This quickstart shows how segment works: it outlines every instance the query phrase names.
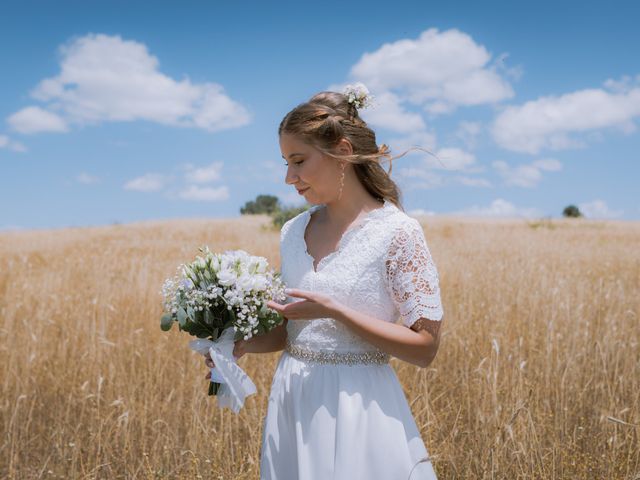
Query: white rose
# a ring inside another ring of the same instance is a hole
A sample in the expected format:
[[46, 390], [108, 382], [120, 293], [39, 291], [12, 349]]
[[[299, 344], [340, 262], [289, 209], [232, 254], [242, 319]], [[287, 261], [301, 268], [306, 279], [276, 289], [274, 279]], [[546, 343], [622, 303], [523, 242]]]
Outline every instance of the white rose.
[[221, 270], [217, 273], [218, 281], [222, 286], [228, 286], [232, 285], [237, 281], [237, 277], [235, 273], [232, 269], [225, 269]]

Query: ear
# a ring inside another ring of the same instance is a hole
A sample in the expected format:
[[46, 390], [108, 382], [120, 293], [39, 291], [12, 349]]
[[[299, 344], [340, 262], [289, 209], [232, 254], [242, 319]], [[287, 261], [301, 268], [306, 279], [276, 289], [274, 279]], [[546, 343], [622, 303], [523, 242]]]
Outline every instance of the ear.
[[336, 150], [341, 154], [344, 155], [352, 155], [353, 153], [353, 148], [351, 144], [346, 138], [342, 138], [338, 143]]

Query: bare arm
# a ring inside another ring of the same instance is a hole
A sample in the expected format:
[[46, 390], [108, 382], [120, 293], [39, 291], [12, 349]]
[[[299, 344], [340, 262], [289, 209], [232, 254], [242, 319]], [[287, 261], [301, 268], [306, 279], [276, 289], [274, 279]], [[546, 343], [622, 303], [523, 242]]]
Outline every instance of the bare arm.
[[255, 336], [248, 340], [243, 342], [243, 353], [266, 353], [284, 350], [287, 336], [286, 325], [288, 321], [285, 317], [282, 323], [264, 335]]
[[335, 318], [343, 323], [357, 334], [384, 351], [400, 359], [424, 368], [428, 367], [435, 358], [439, 345], [439, 331], [441, 320], [431, 320], [424, 318], [419, 319], [409, 328], [403, 325], [388, 322], [374, 318], [341, 304], [335, 312]]
[[[238, 359], [247, 353], [266, 353], [279, 351], [284, 349], [287, 336], [286, 325], [288, 320], [284, 318], [281, 324], [263, 335], [255, 336], [248, 340], [241, 339], [236, 341], [234, 345], [233, 355]], [[209, 352], [205, 355], [205, 364], [210, 368], [214, 368], [215, 364], [211, 358]], [[210, 374], [209, 372], [206, 377], [209, 378]]]

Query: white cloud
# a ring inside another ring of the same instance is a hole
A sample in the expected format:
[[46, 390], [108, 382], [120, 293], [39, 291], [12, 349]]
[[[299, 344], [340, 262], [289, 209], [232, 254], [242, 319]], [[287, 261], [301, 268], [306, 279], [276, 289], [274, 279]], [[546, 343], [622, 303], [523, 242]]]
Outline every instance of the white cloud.
[[506, 184], [518, 187], [523, 187], [527, 188], [534, 187], [542, 180], [542, 171], [544, 170], [552, 172], [556, 172], [562, 169], [562, 164], [557, 160], [553, 158], [544, 158], [525, 165], [518, 165], [514, 167], [510, 166], [506, 161], [498, 160], [492, 163], [493, 167], [503, 179]]
[[495, 161], [491, 164], [494, 168], [503, 179], [506, 185], [517, 186], [527, 188], [536, 186], [542, 178], [542, 171], [558, 171], [562, 169], [562, 164], [558, 160], [550, 158], [536, 160], [530, 164], [520, 165], [513, 167], [506, 162], [502, 161]]
[[562, 170], [562, 163], [556, 159], [550, 158], [546, 158], [537, 160], [532, 163], [533, 166], [542, 170], [551, 171], [558, 171]]
[[385, 44], [372, 53], [365, 53], [351, 69], [350, 76], [353, 80], [362, 81], [374, 94], [393, 90], [403, 100], [422, 107], [427, 111], [434, 114], [450, 112], [459, 106], [467, 106], [499, 102], [514, 95], [512, 88], [489, 63], [492, 57], [484, 46], [478, 44], [467, 34], [456, 29], [441, 32], [434, 28], [421, 32], [417, 39], [404, 39], [391, 43]]
[[[392, 155], [399, 155], [413, 147], [418, 147], [426, 150], [430, 152], [435, 152], [436, 146], [436, 137], [434, 133], [429, 131], [416, 131], [402, 137], [398, 137], [390, 139], [388, 144], [391, 150]], [[422, 155], [427, 152], [419, 150], [412, 150], [405, 156]]]
[[200, 184], [207, 183], [220, 179], [220, 173], [224, 163], [219, 161], [218, 162], [214, 162], [207, 166], [203, 167], [196, 167], [191, 164], [188, 164], [184, 167], [186, 168], [185, 179], [187, 182]]
[[96, 176], [94, 176], [84, 172], [82, 172], [75, 177], [76, 181], [83, 184], [93, 184], [99, 182], [99, 178]]
[[429, 189], [443, 186], [445, 183], [445, 178], [441, 175], [425, 168], [407, 167], [398, 169], [398, 178], [408, 181], [407, 187], [409, 190], [416, 189]]
[[436, 157], [429, 155], [423, 157], [419, 165], [403, 167], [398, 170], [398, 177], [407, 181], [409, 189], [429, 189], [453, 184], [457, 184], [472, 187], [491, 187], [492, 185], [489, 181], [483, 178], [466, 175], [457, 175], [445, 176], [437, 171], [473, 173], [483, 171], [485, 167], [477, 166], [475, 155], [458, 148], [442, 148], [435, 152]]
[[[16, 130], [31, 134], [40, 131], [66, 131], [65, 121], [81, 124], [109, 121], [124, 121], [145, 120], [167, 125], [200, 128], [211, 132], [247, 125], [252, 118], [247, 109], [227, 96], [222, 86], [215, 83], [193, 83], [187, 78], [176, 80], [160, 72], [158, 59], [150, 54], [144, 44], [119, 37], [100, 34], [91, 34], [77, 38], [60, 48], [61, 59], [60, 72], [57, 76], [42, 80], [32, 92], [32, 97], [48, 103], [49, 110], [55, 110], [59, 115], [34, 106], [11, 115], [9, 121]], [[32, 116], [24, 121], [28, 113]]]
[[212, 187], [201, 187], [193, 185], [189, 185], [187, 189], [179, 193], [179, 197], [186, 200], [205, 201], [219, 201], [229, 199], [229, 190], [227, 186], [222, 186], [214, 188]]
[[405, 133], [420, 132], [425, 130], [426, 126], [422, 117], [419, 113], [411, 112], [402, 106], [401, 102], [397, 95], [387, 91], [388, 92], [382, 92], [375, 96], [374, 103], [370, 108], [362, 110], [361, 116], [368, 124], [400, 133]]
[[607, 219], [620, 218], [623, 214], [623, 210], [613, 210], [609, 208], [605, 201], [597, 199], [592, 201], [579, 204], [578, 207], [584, 216], [588, 218]]
[[32, 106], [21, 109], [8, 117], [7, 122], [12, 129], [20, 133], [29, 134], [44, 132], [67, 132], [68, 128], [65, 120], [58, 115], [36, 106]]
[[461, 140], [468, 149], [472, 150], [476, 148], [477, 144], [477, 138], [481, 131], [481, 125], [479, 122], [461, 121], [456, 131], [455, 136]]
[[474, 155], [459, 148], [441, 148], [436, 153], [437, 158], [431, 156], [425, 157], [425, 161], [429, 167], [450, 170], [465, 170], [474, 165], [476, 160]]
[[453, 178], [455, 183], [461, 184], [465, 186], [476, 187], [484, 187], [488, 188], [492, 186], [491, 182], [486, 179], [477, 177], [457, 176]]
[[489, 206], [474, 206], [452, 213], [453, 215], [472, 216], [499, 217], [508, 217], [529, 218], [541, 216], [541, 212], [537, 209], [533, 208], [520, 208], [509, 202], [503, 199], [499, 198], [493, 201]]
[[10, 150], [17, 152], [23, 152], [27, 151], [26, 147], [22, 143], [12, 140], [9, 136], [5, 135], [0, 135], [0, 149], [4, 148]]
[[544, 149], [557, 150], [583, 147], [586, 143], [584, 138], [576, 138], [575, 135], [605, 128], [617, 128], [625, 133], [629, 133], [635, 130], [634, 118], [640, 115], [640, 75], [634, 84], [627, 76], [623, 81], [606, 80], [605, 86], [609, 91], [602, 89], [586, 89], [559, 96], [547, 96], [516, 106], [507, 107], [496, 118], [491, 128], [492, 136], [499, 145], [506, 149], [526, 153], [535, 154]]
[[414, 217], [428, 216], [432, 216], [436, 215], [436, 213], [432, 211], [421, 209], [414, 209], [407, 212], [408, 215]]
[[163, 175], [155, 173], [149, 173], [129, 181], [124, 185], [124, 189], [145, 192], [154, 192], [162, 189], [169, 180]]

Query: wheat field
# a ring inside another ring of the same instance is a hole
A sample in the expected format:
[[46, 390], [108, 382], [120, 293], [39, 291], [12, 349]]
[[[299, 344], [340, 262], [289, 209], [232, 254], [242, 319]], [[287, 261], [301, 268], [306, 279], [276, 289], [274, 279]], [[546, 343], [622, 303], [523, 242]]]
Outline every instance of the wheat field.
[[[268, 217], [250, 216], [241, 218], [158, 221], [100, 227], [1, 233], [0, 238], [0, 389], [0, 477], [10, 479], [53, 478], [78, 479], [258, 479], [261, 432], [271, 380], [280, 353], [245, 355], [239, 362], [258, 386], [258, 393], [248, 398], [240, 415], [218, 409], [206, 393], [206, 368], [201, 357], [190, 350], [185, 333], [160, 331], [162, 281], [175, 273], [178, 263], [190, 261], [204, 243], [216, 251], [241, 248], [279, 265], [278, 232], [268, 228]], [[441, 479], [640, 479], [640, 224], [631, 222], [571, 220], [481, 220], [429, 216], [420, 220], [440, 274], [445, 317], [440, 351], [431, 366], [425, 369], [392, 359], [438, 475]]]

